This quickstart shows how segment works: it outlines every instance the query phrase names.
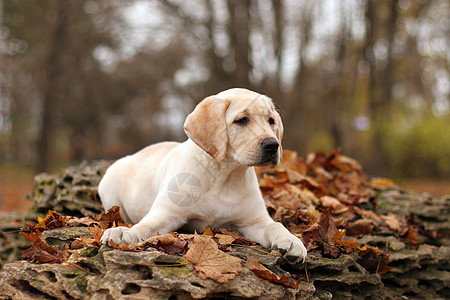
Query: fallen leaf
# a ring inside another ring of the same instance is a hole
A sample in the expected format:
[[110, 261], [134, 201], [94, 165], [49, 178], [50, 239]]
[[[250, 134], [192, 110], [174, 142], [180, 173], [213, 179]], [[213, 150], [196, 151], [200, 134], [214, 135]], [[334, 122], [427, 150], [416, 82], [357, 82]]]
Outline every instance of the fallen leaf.
[[308, 251], [312, 249], [314, 249], [318, 247], [318, 232], [319, 224], [315, 223], [312, 225], [302, 233], [302, 241]]
[[204, 236], [205, 235], [212, 236], [214, 235], [212, 230], [211, 228], [207, 226], [207, 227], [204, 228], [202, 232]]
[[292, 184], [295, 183], [305, 182], [309, 184], [312, 187], [318, 188], [319, 184], [316, 180], [311, 177], [303, 175], [298, 172], [294, 170], [288, 169], [286, 169], [286, 173], [290, 183]]
[[337, 199], [333, 197], [329, 196], [323, 196], [321, 197], [320, 198], [320, 202], [322, 206], [328, 208], [332, 208], [333, 213], [336, 214], [340, 214], [349, 210], [348, 207], [343, 204]]
[[66, 226], [70, 227], [74, 227], [89, 226], [98, 222], [96, 221], [95, 221], [90, 217], [84, 217], [80, 218], [71, 216], [66, 216], [65, 220], [66, 224]]
[[353, 207], [353, 208], [355, 212], [364, 218], [367, 219], [374, 221], [376, 223], [381, 223], [382, 221], [382, 220], [375, 212], [363, 209], [361, 209], [356, 206]]
[[69, 248], [73, 250], [75, 250], [80, 249], [84, 247], [83, 243], [79, 239], [75, 239], [74, 241], [70, 243]]
[[349, 222], [346, 227], [348, 236], [355, 236], [360, 237], [364, 235], [370, 234], [370, 233], [374, 227], [372, 223], [373, 223], [373, 221], [366, 219], [360, 219], [354, 222]]
[[415, 229], [411, 227], [408, 227], [407, 236], [407, 237], [411, 242], [414, 246], [415, 245], [419, 244], [419, 242], [417, 238], [418, 236], [418, 230]]
[[179, 240], [179, 239], [175, 233], [166, 233], [168, 234], [150, 236], [150, 237], [145, 240], [144, 242], [157, 245], [158, 242], [162, 244], [171, 244]]
[[219, 249], [217, 243], [212, 240], [211, 237], [195, 235], [192, 243], [188, 251], [183, 257], [193, 263], [195, 270], [199, 272], [201, 278], [205, 279], [209, 278], [219, 283], [224, 283], [236, 277], [236, 274], [242, 271], [241, 260], [238, 258], [225, 253]]
[[97, 227], [90, 226], [88, 229], [92, 237], [101, 244], [101, 242], [100, 241], [103, 234], [103, 230]]
[[245, 265], [248, 269], [252, 270], [258, 277], [274, 282], [279, 282], [280, 278], [280, 277], [262, 265], [261, 262], [254, 257], [250, 255], [250, 256]]
[[218, 228], [216, 234], [222, 234], [230, 236], [234, 239], [233, 243], [235, 244], [248, 245], [255, 245], [256, 243], [256, 242], [249, 240], [243, 237], [237, 233], [233, 231], [229, 230], [225, 228]]
[[286, 169], [294, 170], [303, 175], [306, 175], [307, 171], [307, 166], [305, 162], [302, 158], [298, 156], [297, 152], [288, 150], [283, 150], [283, 157], [281, 161], [280, 166], [284, 167]]
[[382, 187], [393, 186], [395, 185], [393, 181], [389, 179], [383, 178], [372, 178], [370, 182], [370, 185], [374, 187]]
[[370, 272], [372, 273], [383, 274], [391, 270], [393, 268], [387, 266], [389, 262], [389, 256], [379, 249], [368, 245], [365, 245], [361, 247], [360, 246], [358, 254], [360, 258], [356, 261], [360, 264]]
[[389, 227], [390, 229], [399, 233], [403, 231], [402, 228], [400, 221], [398, 220], [396, 215], [390, 212], [389, 212], [387, 216], [380, 216], [386, 223]]
[[250, 255], [249, 259], [247, 261], [245, 266], [252, 271], [259, 277], [268, 281], [280, 284], [282, 284], [289, 287], [298, 288], [299, 285], [301, 281], [301, 279], [297, 280], [298, 281], [293, 282], [284, 274], [281, 276], [276, 275], [276, 274], [267, 268], [263, 266], [259, 260]]
[[338, 153], [333, 161], [335, 166], [342, 172], [346, 173], [352, 170], [356, 170], [360, 172], [362, 171], [361, 165], [355, 160], [349, 157], [342, 155]]
[[90, 238], [86, 236], [83, 236], [77, 239], [78, 240], [79, 240], [83, 246], [84, 247], [93, 247], [100, 248], [101, 244], [98, 240], [91, 238]]
[[322, 249], [323, 253], [329, 255], [333, 257], [338, 257], [341, 252], [340, 248], [336, 244], [333, 238], [338, 230], [335, 223], [334, 219], [330, 217], [331, 213], [331, 209], [328, 209], [321, 213], [320, 221], [317, 225], [313, 225], [302, 233], [303, 237], [303, 240], [306, 245], [307, 250], [318, 248]]
[[60, 263], [63, 261], [62, 260], [58, 255], [52, 254], [46, 251], [36, 244], [34, 244], [34, 245], [26, 250], [22, 253], [22, 258], [27, 259], [33, 260], [34, 262], [42, 264], [45, 263], [49, 263], [51, 264], [56, 263]]
[[34, 245], [47, 252], [51, 254], [55, 254], [56, 252], [56, 246], [50, 246], [45, 242], [40, 231], [32, 232], [27, 232], [23, 231], [19, 233], [24, 237], [30, 241], [34, 243]]
[[308, 210], [309, 213], [312, 218], [313, 222], [319, 223], [321, 218], [321, 216], [320, 212], [316, 209], [314, 205], [309, 205]]
[[232, 244], [235, 240], [235, 238], [229, 235], [225, 234], [215, 234], [214, 237], [218, 238], [219, 244], [223, 244], [226, 245]]
[[38, 223], [37, 225], [33, 225], [29, 223], [27, 223], [27, 231], [35, 232], [40, 231], [38, 232], [42, 232], [48, 229], [60, 228], [65, 226], [65, 219], [58, 213], [54, 211], [50, 210], [49, 210], [44, 218], [42, 218], [38, 216], [37, 221], [38, 219]]
[[357, 250], [359, 246], [358, 242], [350, 240], [343, 240], [344, 235], [345, 237], [346, 231], [347, 230], [338, 230], [333, 237], [334, 242], [338, 245], [348, 253], [350, 253], [354, 251], [356, 248]]
[[286, 184], [284, 188], [290, 192], [300, 197], [303, 201], [304, 202], [308, 204], [315, 204], [315, 205], [319, 204], [319, 200], [315, 194], [311, 191], [305, 188], [302, 189], [294, 185], [288, 184]]
[[71, 251], [70, 255], [66, 262], [69, 263], [74, 264], [78, 263], [81, 259], [80, 252], [79, 250], [75, 250]]
[[112, 227], [119, 226], [132, 227], [132, 225], [130, 224], [125, 223], [124, 219], [120, 213], [120, 209], [118, 206], [114, 206], [110, 209], [109, 209], [107, 213], [104, 213], [99, 215], [95, 215], [94, 214], [93, 219], [98, 222], [99, 227], [100, 227], [105, 230], [106, 229]]

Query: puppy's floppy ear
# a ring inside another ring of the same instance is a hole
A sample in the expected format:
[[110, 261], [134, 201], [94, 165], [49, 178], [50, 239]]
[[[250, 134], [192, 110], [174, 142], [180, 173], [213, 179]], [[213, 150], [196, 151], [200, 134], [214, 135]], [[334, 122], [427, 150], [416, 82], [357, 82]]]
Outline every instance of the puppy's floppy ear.
[[272, 111], [273, 111], [275, 119], [276, 131], [275, 133], [279, 142], [281, 143], [283, 135], [284, 129], [280, 115], [276, 109], [274, 104], [273, 103], [271, 99], [270, 101], [270, 106]]
[[278, 112], [274, 109], [274, 113], [276, 121], [275, 123], [277, 126], [276, 134], [280, 144], [283, 136], [284, 129], [281, 118]]
[[225, 157], [228, 140], [226, 129], [225, 113], [230, 103], [229, 100], [222, 99], [214, 96], [211, 96], [206, 98], [198, 104], [192, 113], [188, 115], [184, 124], [184, 129], [189, 138], [197, 144], [201, 148], [216, 160], [221, 162]]

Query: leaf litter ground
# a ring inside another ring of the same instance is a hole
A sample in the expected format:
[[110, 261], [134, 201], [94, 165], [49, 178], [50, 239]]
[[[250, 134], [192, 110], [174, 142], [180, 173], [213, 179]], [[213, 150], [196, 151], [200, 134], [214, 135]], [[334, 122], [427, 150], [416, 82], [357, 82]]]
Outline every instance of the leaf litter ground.
[[[360, 239], [371, 234], [392, 235], [413, 246], [420, 244], [417, 238], [420, 233], [430, 236], [438, 235], [410, 217], [397, 215], [391, 212], [386, 214], [378, 213], [377, 193], [380, 189], [394, 185], [391, 180], [373, 178], [369, 183], [358, 162], [341, 154], [337, 149], [330, 153], [318, 152], [308, 155], [305, 161], [294, 152], [284, 151], [283, 161], [277, 166], [256, 167], [260, 186], [268, 211], [275, 220], [284, 224], [291, 232], [300, 237], [310, 253], [316, 252], [325, 257], [337, 258], [344, 254], [354, 254], [360, 264], [370, 272], [383, 274], [393, 269], [389, 265], [389, 257], [384, 250], [359, 242]], [[242, 271], [242, 265], [253, 271], [255, 275], [266, 280], [289, 287], [297, 288], [302, 278], [288, 273], [276, 274], [251, 255], [246, 261], [227, 253], [231, 247], [256, 244], [228, 229], [205, 228], [202, 234], [193, 234], [171, 233], [153, 236], [140, 243], [124, 244], [117, 245], [109, 241], [109, 246], [122, 251], [144, 251], [151, 248], [184, 258], [187, 262], [178, 262], [171, 266], [191, 264], [203, 279], [209, 278], [219, 283], [227, 282]], [[38, 218], [36, 225], [29, 224], [20, 234], [33, 243], [32, 247], [23, 252], [22, 258], [38, 263], [66, 264], [81, 268], [78, 264], [80, 248], [89, 247], [100, 248], [103, 231], [111, 227], [132, 225], [124, 223], [118, 207], [114, 207], [106, 213], [89, 217], [63, 216], [54, 211], [49, 211], [45, 218]], [[64, 227], [87, 227], [91, 236], [83, 236], [65, 244], [61, 250], [48, 245], [41, 235], [44, 231]], [[280, 255], [273, 251], [272, 255]]]

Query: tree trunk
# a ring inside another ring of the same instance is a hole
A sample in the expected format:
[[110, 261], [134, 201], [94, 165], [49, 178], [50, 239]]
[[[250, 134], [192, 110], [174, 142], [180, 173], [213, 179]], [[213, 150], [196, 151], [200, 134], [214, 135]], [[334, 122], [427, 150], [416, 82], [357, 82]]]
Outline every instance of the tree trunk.
[[377, 24], [378, 19], [373, 1], [369, 0], [367, 5], [366, 16], [366, 45], [365, 49], [366, 59], [370, 66], [369, 89], [369, 104], [373, 125], [373, 134], [372, 141], [373, 157], [371, 169], [371, 173], [381, 175], [386, 171], [387, 167], [385, 148], [386, 134], [385, 127], [390, 121], [391, 92], [393, 83], [394, 62], [392, 56], [392, 46], [398, 14], [397, 7], [398, 0], [392, 1], [389, 10], [389, 16], [383, 30], [386, 32], [387, 48], [386, 66], [381, 72], [377, 72], [376, 65], [376, 60], [374, 52], [374, 47], [376, 43], [376, 31], [381, 29], [382, 24]]
[[51, 41], [50, 49], [45, 68], [45, 84], [42, 108], [42, 123], [39, 136], [38, 147], [39, 160], [38, 165], [38, 171], [43, 172], [48, 170], [49, 164], [50, 142], [52, 130], [54, 125], [53, 118], [54, 113], [53, 111], [55, 102], [57, 101], [58, 97], [61, 97], [58, 92], [58, 86], [57, 82], [61, 72], [61, 63], [60, 58], [63, 51], [67, 29], [68, 1], [60, 0], [56, 4], [56, 11], [57, 17], [55, 24], [55, 29]]
[[249, 20], [250, 16], [249, 13], [251, 1], [239, 1], [233, 0], [228, 2], [228, 9], [230, 17], [228, 25], [228, 30], [231, 46], [234, 52], [234, 60], [236, 65], [235, 69], [236, 83], [241, 87], [250, 88], [249, 74], [251, 70], [250, 59], [249, 30]]

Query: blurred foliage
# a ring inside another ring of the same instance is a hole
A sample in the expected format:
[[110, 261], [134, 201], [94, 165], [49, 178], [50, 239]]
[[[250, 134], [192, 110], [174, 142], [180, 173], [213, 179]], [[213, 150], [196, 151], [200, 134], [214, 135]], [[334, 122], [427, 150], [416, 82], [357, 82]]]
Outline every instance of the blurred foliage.
[[388, 127], [386, 149], [388, 154], [390, 174], [395, 177], [414, 178], [450, 178], [450, 118], [437, 118], [429, 115], [421, 121], [417, 121], [414, 125], [407, 129], [402, 129], [397, 122], [393, 123]]

